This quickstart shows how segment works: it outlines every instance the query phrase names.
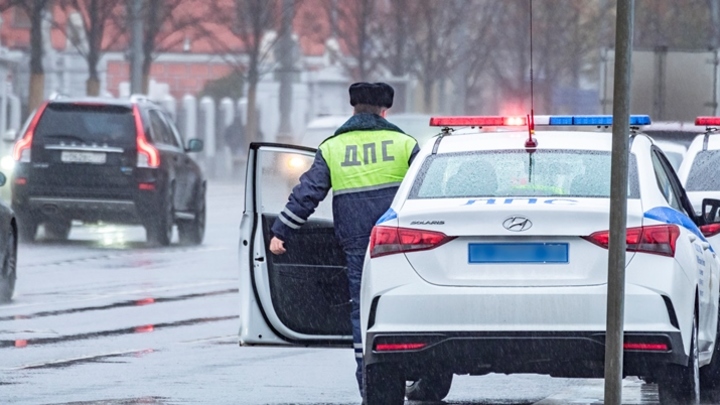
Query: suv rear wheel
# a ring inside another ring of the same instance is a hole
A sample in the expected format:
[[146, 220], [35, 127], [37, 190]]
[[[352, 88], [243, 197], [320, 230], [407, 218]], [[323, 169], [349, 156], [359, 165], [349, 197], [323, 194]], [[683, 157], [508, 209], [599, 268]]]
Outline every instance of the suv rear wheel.
[[59, 241], [63, 241], [67, 240], [71, 229], [71, 221], [67, 220], [55, 220], [53, 221], [49, 221], [44, 224], [46, 238], [53, 240]]
[[173, 196], [172, 187], [169, 186], [160, 205], [157, 215], [149, 219], [148, 223], [146, 225], [146, 230], [147, 240], [150, 244], [162, 246], [168, 246], [171, 242], [174, 219]]
[[31, 217], [29, 214], [21, 215], [19, 213], [15, 216], [17, 217], [19, 239], [23, 242], [34, 242], [35, 240], [39, 224], [38, 221]]
[[206, 210], [205, 191], [204, 188], [197, 194], [197, 200], [193, 214], [195, 219], [178, 221], [178, 230], [180, 243], [186, 245], [198, 245], [202, 243], [205, 231], [206, 215]]

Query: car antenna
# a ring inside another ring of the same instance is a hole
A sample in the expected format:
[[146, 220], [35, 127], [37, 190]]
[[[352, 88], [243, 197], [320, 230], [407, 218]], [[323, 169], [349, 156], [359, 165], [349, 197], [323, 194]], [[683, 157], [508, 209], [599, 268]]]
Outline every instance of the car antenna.
[[535, 131], [534, 120], [534, 83], [533, 60], [533, 33], [532, 24], [533, 20], [532, 15], [532, 0], [528, 0], [529, 8], [530, 50], [530, 113], [527, 117], [528, 133], [528, 138], [525, 143], [525, 148], [529, 155], [529, 183], [532, 183], [532, 174], [534, 163], [533, 154], [538, 146], [538, 142], [533, 136]]

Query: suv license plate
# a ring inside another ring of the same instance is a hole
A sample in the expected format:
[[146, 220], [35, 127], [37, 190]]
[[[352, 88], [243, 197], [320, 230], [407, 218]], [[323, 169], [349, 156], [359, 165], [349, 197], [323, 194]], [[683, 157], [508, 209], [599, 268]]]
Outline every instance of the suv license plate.
[[61, 151], [61, 161], [65, 163], [83, 163], [98, 164], [102, 164], [106, 163], [106, 153], [96, 152], [83, 152], [65, 151]]

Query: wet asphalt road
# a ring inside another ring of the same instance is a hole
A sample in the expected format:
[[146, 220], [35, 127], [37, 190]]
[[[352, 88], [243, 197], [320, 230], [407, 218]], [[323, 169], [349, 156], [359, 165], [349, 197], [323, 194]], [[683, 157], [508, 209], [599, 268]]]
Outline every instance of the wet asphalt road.
[[[237, 244], [242, 205], [242, 185], [210, 184], [208, 194], [208, 227], [204, 246], [197, 247], [146, 248], [142, 227], [74, 227], [69, 243], [40, 242], [20, 247], [16, 298], [12, 303], [0, 306], [0, 404], [360, 404], [354, 379], [354, 363], [352, 350], [262, 347], [238, 347], [236, 337], [238, 325]], [[480, 377], [456, 377], [446, 404], [602, 404], [602, 380], [565, 380], [533, 375], [492, 375]], [[627, 404], [657, 404], [656, 389], [633, 379], [626, 379], [624, 397]], [[708, 398], [704, 403], [720, 403]]]

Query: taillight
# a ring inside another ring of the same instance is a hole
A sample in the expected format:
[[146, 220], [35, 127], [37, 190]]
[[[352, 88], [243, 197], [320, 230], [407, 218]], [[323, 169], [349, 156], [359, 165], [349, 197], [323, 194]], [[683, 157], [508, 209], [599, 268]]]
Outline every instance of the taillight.
[[135, 121], [137, 146], [137, 167], [143, 167], [156, 168], [160, 166], [160, 155], [158, 150], [148, 142], [139, 109], [136, 104], [133, 108], [133, 113]]
[[705, 237], [711, 237], [716, 235], [720, 233], [720, 224], [716, 223], [712, 223], [714, 224], [709, 224], [701, 226], [700, 225], [700, 230]]
[[[626, 237], [627, 251], [649, 253], [672, 257], [675, 255], [676, 241], [680, 234], [679, 226], [668, 224], [666, 225], [657, 225], [629, 228], [627, 230]], [[583, 238], [603, 248], [608, 248], [609, 242], [609, 231], [599, 231]]]
[[623, 346], [624, 350], [641, 351], [667, 351], [670, 349], [666, 343], [650, 343], [630, 342], [626, 342]]
[[378, 343], [375, 347], [375, 351], [381, 352], [382, 351], [408, 351], [419, 350], [424, 348], [428, 345], [424, 343]]
[[23, 137], [16, 142], [13, 149], [13, 160], [26, 163], [31, 162], [31, 148], [35, 129], [44, 111], [47, 106], [48, 102], [44, 102], [38, 109], [35, 115], [29, 125]]
[[370, 254], [372, 258], [393, 254], [433, 249], [455, 238], [439, 232], [404, 228], [381, 226], [375, 226], [372, 231], [370, 241]]

